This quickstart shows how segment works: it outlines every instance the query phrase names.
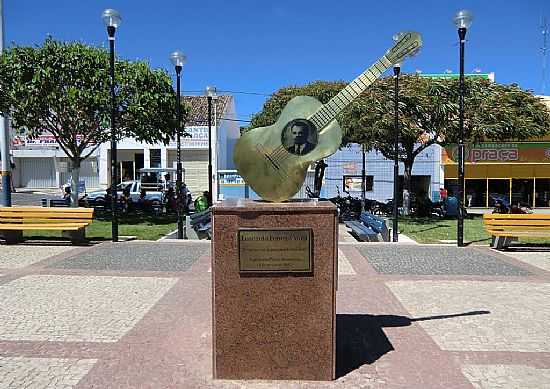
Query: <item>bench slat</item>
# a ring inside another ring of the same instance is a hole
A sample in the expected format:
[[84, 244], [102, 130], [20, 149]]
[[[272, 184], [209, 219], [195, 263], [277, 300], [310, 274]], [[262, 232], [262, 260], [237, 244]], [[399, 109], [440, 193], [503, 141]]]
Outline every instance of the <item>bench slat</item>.
[[506, 231], [543, 231], [547, 230], [550, 231], [550, 226], [487, 226], [486, 228], [487, 230]]
[[523, 220], [527, 219], [532, 220], [550, 220], [550, 214], [537, 214], [531, 213], [533, 214], [484, 214], [483, 217], [484, 220], [491, 219], [497, 220], [500, 219], [518, 219]]
[[43, 208], [47, 211], [42, 211], [39, 209], [31, 209], [23, 211], [17, 210], [18, 211], [12, 210], [7, 210], [0, 207], [0, 216], [7, 215], [9, 216], [14, 215], [18, 215], [22, 216], [31, 214], [36, 215], [48, 216], [49, 215], [63, 215], [69, 217], [77, 216], [80, 217], [87, 217], [93, 215], [93, 209], [89, 210], [85, 210], [84, 212], [76, 212], [66, 211], [71, 208], [55, 208], [60, 211], [52, 211], [52, 208]]
[[21, 214], [31, 213], [50, 214], [59, 214], [59, 213], [68, 215], [79, 214], [93, 214], [94, 210], [93, 208], [56, 208], [34, 207], [23, 208], [11, 207], [0, 207], [0, 214], [10, 213]]
[[88, 226], [84, 224], [61, 224], [55, 225], [33, 224], [23, 224], [25, 225], [18, 224], [12, 225], [14, 224], [0, 224], [0, 230], [77, 230]]
[[7, 217], [5, 218], [0, 218], [0, 224], [14, 222], [23, 222], [34, 221], [42, 223], [59, 222], [63, 222], [65, 221], [73, 223], [86, 222], [91, 222], [94, 218], [64, 218], [60, 217], [56, 218], [50, 218], [30, 217], [26, 218], [18, 217]]
[[501, 236], [516, 237], [520, 236], [535, 237], [550, 237], [550, 232], [546, 231], [537, 232], [533, 231], [488, 231], [489, 234], [493, 236]]
[[517, 219], [515, 220], [484, 220], [484, 225], [495, 226], [515, 226], [519, 225], [534, 226], [550, 226], [550, 219], [546, 220], [521, 220]]

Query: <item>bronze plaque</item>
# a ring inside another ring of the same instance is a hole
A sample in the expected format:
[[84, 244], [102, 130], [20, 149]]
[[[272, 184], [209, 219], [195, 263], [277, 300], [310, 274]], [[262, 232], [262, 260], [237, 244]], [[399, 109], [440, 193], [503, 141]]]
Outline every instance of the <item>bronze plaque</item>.
[[239, 258], [239, 269], [241, 273], [276, 272], [307, 273], [312, 272], [312, 229], [239, 229], [238, 234]]

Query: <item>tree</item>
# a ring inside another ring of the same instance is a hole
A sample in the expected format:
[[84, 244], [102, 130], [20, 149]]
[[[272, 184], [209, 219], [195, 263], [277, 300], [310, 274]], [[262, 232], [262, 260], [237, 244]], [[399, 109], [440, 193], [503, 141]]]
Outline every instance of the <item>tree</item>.
[[[410, 191], [412, 168], [416, 157], [428, 147], [434, 144], [445, 146], [457, 142], [459, 130], [459, 85], [457, 79], [441, 79], [420, 77], [416, 75], [403, 75], [400, 80], [399, 103], [399, 126], [400, 136], [399, 159], [404, 165], [404, 187]], [[478, 78], [466, 78], [465, 93], [465, 138], [466, 142], [525, 140], [543, 136], [550, 131], [550, 114], [541, 99], [515, 85], [502, 85]], [[394, 82], [392, 76], [378, 80], [337, 117], [344, 133], [342, 146], [348, 143], [361, 143], [368, 149], [378, 149], [387, 159], [394, 159]], [[288, 100], [297, 95], [312, 95], [324, 103], [346, 85], [342, 82], [318, 82], [301, 87], [288, 87], [280, 89], [266, 103], [262, 111], [253, 118], [251, 126], [255, 127], [272, 124]]]
[[[404, 166], [404, 188], [410, 190], [413, 163], [416, 157], [424, 150], [435, 143], [444, 146], [458, 142], [459, 132], [459, 79], [441, 79], [420, 77], [416, 75], [405, 75], [400, 79], [399, 102], [399, 122], [400, 142], [399, 157]], [[465, 142], [526, 140], [541, 137], [550, 131], [550, 114], [541, 99], [515, 85], [503, 85], [479, 78], [465, 78], [465, 109], [464, 134]], [[379, 151], [387, 158], [393, 159], [394, 151], [393, 143], [394, 135], [394, 105], [393, 101], [394, 83], [392, 78], [385, 78], [377, 82], [375, 87], [367, 91], [352, 109], [349, 119], [354, 121], [350, 127], [354, 132], [347, 135], [352, 139], [361, 143], [366, 138], [371, 146]]]
[[[110, 116], [111, 108], [109, 62], [109, 54], [106, 50], [79, 43], [64, 43], [48, 38], [41, 47], [14, 47], [4, 51], [0, 57], [0, 111], [11, 118], [13, 127], [25, 132], [28, 137], [36, 137], [45, 131], [51, 133], [70, 161], [73, 206], [77, 206], [80, 163], [87, 158], [103, 143], [110, 139]], [[115, 64], [116, 90], [116, 138], [133, 137], [140, 141], [168, 143], [175, 133], [175, 95], [169, 75], [163, 70], [151, 70], [147, 63], [140, 61], [132, 62], [118, 59]], [[188, 110], [184, 107], [184, 117]]]

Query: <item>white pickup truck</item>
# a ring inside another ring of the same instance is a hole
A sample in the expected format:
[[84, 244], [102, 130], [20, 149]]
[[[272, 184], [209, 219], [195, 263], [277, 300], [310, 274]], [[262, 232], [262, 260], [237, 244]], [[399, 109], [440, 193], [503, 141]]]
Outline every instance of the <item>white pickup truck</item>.
[[[132, 201], [137, 203], [139, 200], [142, 188], [142, 183], [139, 181], [135, 180], [133, 181], [126, 181], [117, 185], [117, 198], [120, 198], [124, 190], [129, 190]], [[148, 184], [144, 184], [143, 187], [146, 191], [145, 196], [146, 200], [150, 201], [152, 205], [156, 204], [161, 205], [164, 199], [163, 186], [154, 188]], [[104, 205], [107, 194], [107, 190], [101, 190], [88, 193], [84, 200], [91, 206]]]
[[[140, 197], [141, 191], [145, 189], [145, 199], [154, 206], [161, 206], [164, 202], [164, 194], [170, 186], [175, 189], [176, 185], [175, 180], [177, 172], [175, 168], [143, 168], [138, 170], [140, 180], [125, 181], [117, 185], [117, 198], [120, 198], [124, 190], [129, 190], [132, 202], [137, 203]], [[85, 201], [91, 206], [104, 205], [107, 194], [106, 190], [92, 192], [87, 194]], [[185, 174], [183, 169], [182, 176]]]

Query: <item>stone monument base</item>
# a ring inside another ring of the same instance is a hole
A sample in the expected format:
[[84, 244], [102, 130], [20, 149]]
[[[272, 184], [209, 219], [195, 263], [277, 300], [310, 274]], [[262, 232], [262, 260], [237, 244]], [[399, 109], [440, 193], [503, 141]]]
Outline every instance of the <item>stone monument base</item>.
[[333, 380], [335, 376], [335, 299], [337, 276], [337, 234], [338, 228], [336, 207], [331, 202], [303, 202], [271, 203], [239, 199], [222, 201], [213, 206], [212, 253], [213, 301], [213, 339], [214, 379], [272, 379]]

